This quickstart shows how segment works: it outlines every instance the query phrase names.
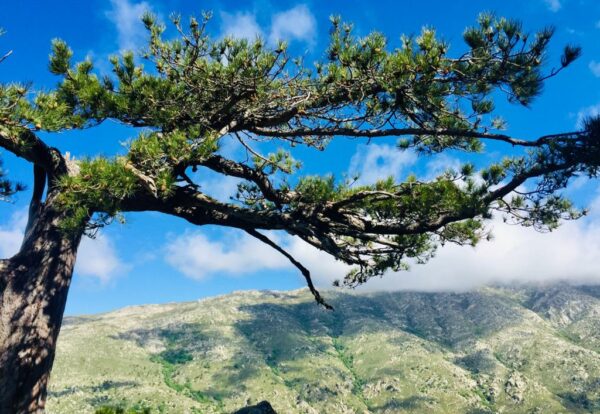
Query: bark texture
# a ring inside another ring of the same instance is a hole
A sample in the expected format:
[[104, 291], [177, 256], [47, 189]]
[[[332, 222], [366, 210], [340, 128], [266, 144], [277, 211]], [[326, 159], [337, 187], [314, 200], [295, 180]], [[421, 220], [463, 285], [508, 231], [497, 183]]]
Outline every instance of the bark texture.
[[0, 413], [15, 414], [44, 412], [48, 381], [55, 354], [56, 342], [60, 328], [78, 246], [81, 238], [81, 234], [65, 234], [57, 227], [63, 215], [55, 206], [55, 196], [50, 194], [44, 203], [32, 206], [24, 240], [19, 253], [9, 259], [0, 261]]

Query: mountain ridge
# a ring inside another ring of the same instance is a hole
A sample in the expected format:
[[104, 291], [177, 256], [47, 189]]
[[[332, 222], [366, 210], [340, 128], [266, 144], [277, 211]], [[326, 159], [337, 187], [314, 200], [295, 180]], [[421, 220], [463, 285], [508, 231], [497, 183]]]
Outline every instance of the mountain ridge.
[[279, 413], [357, 413], [450, 412], [471, 413], [600, 412], [600, 286], [556, 284], [547, 286], [489, 287], [464, 293], [399, 292], [342, 293], [331, 290], [324, 293], [336, 310], [332, 313], [317, 306], [305, 289], [290, 291], [242, 291], [191, 302], [132, 306], [104, 314], [67, 317], [59, 340], [57, 357], [51, 383], [48, 407], [49, 413], [92, 412], [100, 405], [134, 405], [165, 413], [224, 413], [267, 399]]

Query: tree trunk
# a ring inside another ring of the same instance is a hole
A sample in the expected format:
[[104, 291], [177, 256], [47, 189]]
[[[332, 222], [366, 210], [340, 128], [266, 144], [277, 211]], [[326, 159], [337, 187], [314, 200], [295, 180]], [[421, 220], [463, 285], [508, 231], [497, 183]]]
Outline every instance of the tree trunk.
[[23, 243], [19, 253], [9, 259], [0, 261], [0, 414], [44, 413], [49, 375], [54, 359], [57, 338], [60, 328], [78, 246], [82, 233], [67, 235], [57, 227], [64, 215], [56, 206], [55, 195], [49, 195], [46, 202], [37, 206], [36, 211], [30, 211], [30, 218]]

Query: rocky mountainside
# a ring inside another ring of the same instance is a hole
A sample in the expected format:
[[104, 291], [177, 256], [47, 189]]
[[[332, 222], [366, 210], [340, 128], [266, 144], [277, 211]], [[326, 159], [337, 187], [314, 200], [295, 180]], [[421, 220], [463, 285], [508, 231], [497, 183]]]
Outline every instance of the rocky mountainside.
[[49, 413], [93, 413], [99, 405], [125, 405], [149, 409], [154, 413], [229, 413], [246, 405], [268, 400], [278, 413], [579, 413], [600, 412], [600, 287], [559, 285], [547, 287], [489, 288], [467, 293], [415, 293], [401, 292], [361, 295], [329, 292], [325, 294], [336, 310], [329, 313], [316, 305], [306, 290], [285, 292], [259, 291], [241, 292], [190, 303], [139, 306], [99, 315], [67, 318], [60, 337], [48, 405]]

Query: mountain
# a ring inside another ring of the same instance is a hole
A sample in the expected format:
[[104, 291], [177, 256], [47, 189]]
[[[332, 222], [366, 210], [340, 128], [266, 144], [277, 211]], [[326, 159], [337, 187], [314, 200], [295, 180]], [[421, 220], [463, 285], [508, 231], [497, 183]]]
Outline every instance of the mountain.
[[327, 311], [316, 305], [307, 291], [247, 291], [188, 303], [138, 306], [98, 315], [66, 318], [59, 339], [48, 404], [49, 413], [92, 413], [101, 405], [123, 405], [150, 408], [153, 413], [229, 413], [241, 407], [267, 399], [278, 413], [495, 413], [600, 413], [600, 286], [572, 286], [564, 284], [544, 287], [491, 287], [468, 293], [422, 293], [404, 292], [356, 294], [325, 292], [335, 311]]

